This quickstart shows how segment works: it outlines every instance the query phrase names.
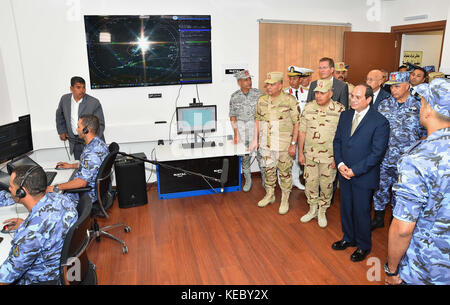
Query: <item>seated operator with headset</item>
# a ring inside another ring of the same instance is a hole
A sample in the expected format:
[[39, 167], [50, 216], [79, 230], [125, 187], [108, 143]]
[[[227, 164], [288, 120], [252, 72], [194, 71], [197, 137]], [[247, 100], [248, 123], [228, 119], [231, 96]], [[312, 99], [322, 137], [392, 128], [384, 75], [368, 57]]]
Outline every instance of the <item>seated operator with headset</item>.
[[[65, 190], [83, 188], [88, 186], [92, 189], [88, 192], [93, 202], [96, 200], [95, 195], [95, 181], [99, 168], [109, 152], [108, 148], [104, 141], [100, 139], [97, 135], [99, 128], [99, 119], [93, 115], [82, 115], [78, 121], [77, 130], [79, 137], [84, 141], [85, 145], [80, 157], [80, 162], [71, 164], [66, 162], [59, 162], [56, 167], [56, 169], [67, 169], [76, 168], [76, 172], [73, 177], [73, 179], [65, 183], [47, 187], [47, 192], [54, 192], [61, 193]], [[76, 201], [78, 201], [78, 194], [74, 193], [66, 194], [71, 197]]]
[[6, 220], [10, 224], [5, 226], [7, 230], [16, 230], [12, 240], [9, 255], [0, 267], [0, 284], [56, 284], [59, 279], [59, 272], [61, 252], [66, 235], [70, 228], [78, 218], [76, 207], [73, 201], [67, 196], [54, 193], [46, 193], [47, 179], [44, 170], [39, 166], [26, 166], [19, 166], [13, 170], [9, 183], [10, 194], [5, 191], [0, 191], [0, 206], [12, 205], [16, 202], [24, 205], [30, 213], [25, 220], [18, 218]]

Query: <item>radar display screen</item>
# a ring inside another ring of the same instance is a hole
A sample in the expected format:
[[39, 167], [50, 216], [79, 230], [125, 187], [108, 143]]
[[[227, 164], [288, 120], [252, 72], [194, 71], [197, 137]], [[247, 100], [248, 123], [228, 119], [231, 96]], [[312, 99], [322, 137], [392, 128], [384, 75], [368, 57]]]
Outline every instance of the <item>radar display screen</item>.
[[89, 67], [91, 89], [129, 87], [208, 83], [212, 83], [211, 52], [211, 19], [209, 15], [193, 15], [137, 16], [118, 15], [114, 16], [84, 16]]

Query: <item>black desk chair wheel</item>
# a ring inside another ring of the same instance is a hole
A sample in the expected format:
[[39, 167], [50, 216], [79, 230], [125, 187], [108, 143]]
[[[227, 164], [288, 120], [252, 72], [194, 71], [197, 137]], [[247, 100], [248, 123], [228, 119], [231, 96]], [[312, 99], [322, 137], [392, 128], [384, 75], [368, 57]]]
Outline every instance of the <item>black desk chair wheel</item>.
[[[128, 253], [128, 248], [124, 241], [109, 233], [106, 231], [119, 227], [123, 227], [125, 232], [129, 233], [132, 229], [124, 223], [110, 225], [103, 227], [99, 227], [97, 220], [97, 217], [108, 218], [110, 217], [107, 212], [108, 209], [112, 207], [116, 193], [112, 188], [111, 178], [113, 171], [113, 165], [119, 150], [119, 146], [113, 142], [109, 147], [109, 153], [100, 166], [96, 179], [95, 192], [97, 199], [92, 206], [91, 217], [95, 219], [92, 228], [92, 238], [95, 238], [98, 243], [101, 236], [105, 236], [119, 242], [122, 246], [122, 251], [124, 254]], [[68, 192], [85, 193], [92, 189], [89, 187], [76, 189], [66, 191]]]

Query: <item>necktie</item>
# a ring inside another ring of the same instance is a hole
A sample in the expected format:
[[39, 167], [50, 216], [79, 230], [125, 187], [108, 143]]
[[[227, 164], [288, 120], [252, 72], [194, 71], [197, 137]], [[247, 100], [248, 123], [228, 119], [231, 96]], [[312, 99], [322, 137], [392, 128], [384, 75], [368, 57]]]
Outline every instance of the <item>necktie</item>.
[[357, 113], [354, 118], [352, 123], [351, 132], [350, 136], [352, 136], [358, 125], [358, 121], [360, 114]]
[[298, 101], [298, 90], [296, 90], [295, 93], [296, 98]]

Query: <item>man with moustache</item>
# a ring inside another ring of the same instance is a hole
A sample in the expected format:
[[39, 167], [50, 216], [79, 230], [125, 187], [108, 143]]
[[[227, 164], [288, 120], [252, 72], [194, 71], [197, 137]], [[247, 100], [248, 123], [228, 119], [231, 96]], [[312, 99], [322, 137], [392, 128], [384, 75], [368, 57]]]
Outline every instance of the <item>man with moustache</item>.
[[351, 97], [351, 110], [346, 111], [341, 114], [333, 143], [335, 162], [338, 168], [340, 185], [340, 197], [342, 230], [344, 234], [343, 238], [332, 245], [332, 250], [343, 250], [349, 247], [357, 247], [350, 257], [351, 261], [356, 262], [363, 261], [372, 249], [370, 220], [372, 195], [379, 183], [380, 165], [386, 150], [389, 139], [389, 123], [387, 119], [369, 105], [373, 97], [372, 88], [366, 84], [362, 84], [355, 87]]
[[[420, 126], [420, 102], [415, 99], [410, 93], [409, 72], [394, 72], [390, 74], [390, 80], [386, 83], [391, 85], [391, 90], [392, 96], [380, 102], [377, 110], [389, 121], [390, 127], [389, 145], [380, 168], [380, 187], [375, 193], [373, 198], [374, 204], [374, 216], [371, 226], [372, 230], [384, 227], [385, 209], [390, 200], [390, 190], [392, 186], [397, 180], [398, 176], [397, 169], [398, 160], [410, 146], [426, 135], [426, 130]], [[393, 210], [395, 207], [395, 197], [393, 197], [391, 202]]]
[[279, 72], [271, 72], [267, 74], [266, 85], [267, 94], [260, 97], [257, 104], [255, 118], [255, 131], [253, 140], [248, 150], [252, 150], [261, 147], [261, 152], [266, 170], [265, 182], [266, 194], [263, 199], [258, 202], [258, 207], [264, 207], [275, 201], [276, 171], [278, 169], [282, 194], [281, 202], [279, 210], [279, 214], [283, 215], [287, 213], [289, 209], [289, 197], [292, 187], [292, 178], [291, 173], [293, 158], [296, 154], [296, 150], [298, 133], [298, 127], [300, 116], [300, 112], [298, 104], [294, 97], [283, 92], [283, 73]]
[[346, 83], [348, 85], [349, 99], [355, 86], [352, 84], [348, 82], [347, 83], [348, 71], [349, 65], [347, 65], [343, 62], [337, 62], [335, 65], [335, 70], [333, 74], [334, 78], [336, 78], [341, 81]]

